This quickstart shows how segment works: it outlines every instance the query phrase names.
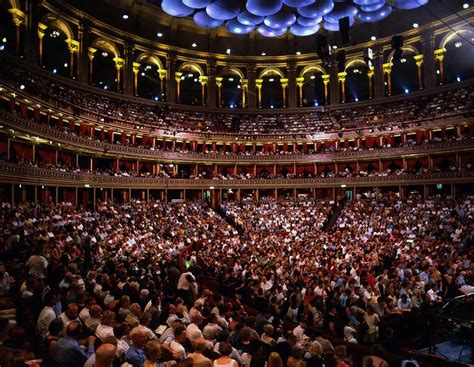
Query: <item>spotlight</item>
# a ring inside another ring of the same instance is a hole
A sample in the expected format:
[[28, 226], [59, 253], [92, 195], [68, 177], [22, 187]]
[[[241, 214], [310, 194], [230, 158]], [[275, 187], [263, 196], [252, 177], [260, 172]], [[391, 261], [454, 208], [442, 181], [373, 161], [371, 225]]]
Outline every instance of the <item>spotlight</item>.
[[226, 54], [230, 55], [231, 54], [231, 50], [229, 47], [226, 51]]
[[315, 75], [313, 75], [309, 78], [312, 80], [314, 80], [316, 78]]
[[266, 54], [267, 53], [263, 52], [262, 51], [261, 56], [266, 56]]
[[456, 79], [457, 82], [460, 82], [461, 80], [462, 79], [458, 76]]
[[159, 97], [157, 96], [155, 96], [154, 99], [155, 101], [159, 101]]
[[67, 68], [68, 67], [68, 63], [64, 63], [64, 67]]
[[273, 109], [274, 107], [275, 106], [271, 105], [270, 108]]
[[298, 51], [297, 50], [296, 55], [301, 55], [301, 53], [302, 52]]
[[418, 28], [419, 26], [419, 24], [417, 23], [413, 23], [413, 28]]
[[191, 47], [192, 46], [194, 48], [198, 47], [197, 46], [197, 43], [192, 43]]
[[23, 85], [20, 85], [20, 89], [23, 90], [25, 89], [25, 85], [21, 84]]
[[141, 76], [145, 76], [145, 73], [143, 72], [142, 71]]
[[125, 20], [126, 20], [130, 17], [126, 14], [125, 14], [121, 17]]
[[104, 87], [104, 90], [107, 90], [108, 88], [108, 86], [106, 84]]
[[108, 53], [104, 51], [103, 53], [102, 51], [102, 56], [105, 57], [109, 56], [108, 55]]
[[53, 69], [53, 73], [56, 74], [57, 73], [57, 69]]
[[409, 89], [405, 88], [404, 90], [405, 94], [408, 94], [409, 93]]
[[457, 41], [455, 44], [456, 49], [457, 48], [460, 48], [462, 46], [462, 42], [461, 41]]
[[356, 102], [360, 101], [359, 100], [356, 96], [355, 101]]
[[468, 9], [469, 8], [469, 4], [468, 3], [464, 3], [463, 5], [463, 9]]
[[156, 34], [158, 35], [156, 36], [161, 38], [163, 35], [163, 33], [159, 32]]
[[274, 78], [270, 78], [269, 81], [270, 82], [274, 82]]
[[371, 36], [370, 40], [371, 38], [371, 41], [375, 41], [377, 39], [376, 36]]

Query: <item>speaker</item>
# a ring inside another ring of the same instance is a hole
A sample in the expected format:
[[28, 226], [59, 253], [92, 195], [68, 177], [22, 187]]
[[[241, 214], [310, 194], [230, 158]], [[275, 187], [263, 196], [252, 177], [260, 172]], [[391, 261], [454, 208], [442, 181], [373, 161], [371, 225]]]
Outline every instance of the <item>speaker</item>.
[[339, 19], [339, 28], [341, 36], [342, 42], [342, 44], [346, 44], [350, 42], [350, 37], [349, 33], [350, 25], [349, 16], [342, 18]]
[[337, 52], [336, 57], [338, 72], [343, 72], [345, 69], [346, 55], [345, 50], [341, 50]]
[[404, 44], [404, 37], [400, 35], [396, 35], [392, 37], [391, 46], [392, 44], [392, 49], [394, 49], [394, 50], [402, 48]]

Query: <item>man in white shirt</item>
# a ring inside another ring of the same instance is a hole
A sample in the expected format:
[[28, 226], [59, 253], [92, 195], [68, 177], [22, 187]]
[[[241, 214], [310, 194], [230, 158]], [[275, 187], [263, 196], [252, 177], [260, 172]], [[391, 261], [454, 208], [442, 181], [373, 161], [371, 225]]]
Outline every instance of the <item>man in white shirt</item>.
[[45, 295], [45, 306], [40, 313], [37, 322], [37, 326], [40, 334], [43, 339], [46, 339], [48, 335], [48, 331], [49, 325], [52, 321], [58, 317], [53, 307], [57, 303], [59, 298], [57, 294], [51, 292]]
[[79, 313], [79, 309], [77, 305], [78, 304], [72, 303], [67, 306], [66, 311], [65, 311], [59, 316], [63, 321], [64, 326], [64, 330], [66, 330], [67, 326], [73, 321], [80, 321], [78, 317]]
[[202, 324], [203, 319], [201, 315], [197, 314], [192, 317], [192, 323], [187, 326], [186, 329], [186, 335], [188, 339], [192, 342], [199, 338], [203, 338], [203, 336], [202, 332], [199, 327], [200, 324]]

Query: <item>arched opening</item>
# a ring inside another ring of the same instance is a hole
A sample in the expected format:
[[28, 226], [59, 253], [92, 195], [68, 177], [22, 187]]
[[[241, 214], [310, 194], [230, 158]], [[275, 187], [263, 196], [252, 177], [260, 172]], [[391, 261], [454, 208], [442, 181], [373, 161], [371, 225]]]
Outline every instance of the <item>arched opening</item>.
[[322, 77], [323, 73], [320, 69], [311, 69], [304, 73], [303, 78], [304, 78], [302, 90], [302, 101], [301, 105], [304, 107], [317, 106], [325, 105], [324, 85]]
[[262, 108], [284, 108], [283, 90], [281, 81], [284, 77], [283, 73], [276, 69], [268, 69], [263, 71], [260, 75], [260, 79], [262, 80], [261, 95], [261, 104]]
[[120, 56], [116, 47], [114, 44], [106, 40], [98, 39], [92, 43], [92, 48], [97, 50], [94, 54], [91, 67], [92, 68], [91, 79], [91, 84], [102, 89], [116, 91], [120, 91], [120, 84], [117, 78], [118, 74], [116, 65], [116, 61]]
[[159, 61], [154, 55], [142, 55], [137, 58], [137, 62], [140, 64], [138, 68], [137, 79], [137, 89], [136, 94], [141, 97], [158, 101], [164, 100], [164, 84], [160, 78], [161, 63]]
[[[474, 36], [474, 32], [462, 32], [460, 31], [448, 39], [444, 46], [446, 50], [444, 57], [444, 70], [443, 83], [452, 83], [473, 78], [474, 76], [474, 68], [472, 62], [474, 59], [474, 47], [466, 40], [470, 40]], [[439, 78], [440, 72], [438, 67], [436, 72], [437, 74], [437, 78]]]
[[232, 69], [226, 69], [219, 75], [222, 77], [221, 96], [221, 106], [229, 108], [242, 108], [242, 73], [236, 70]]
[[353, 60], [348, 63], [345, 70], [346, 74], [345, 87], [346, 90], [345, 99], [346, 102], [356, 102], [369, 99], [369, 78], [367, 74], [368, 70], [366, 63], [362, 60]]
[[201, 77], [203, 74], [199, 67], [194, 64], [183, 64], [180, 68], [180, 72], [182, 72], [180, 79], [180, 95], [179, 102], [183, 104], [192, 105], [203, 105], [203, 99], [202, 92], [203, 88], [201, 84]]
[[388, 60], [392, 62], [391, 74], [392, 86], [392, 91], [391, 95], [395, 95], [404, 94], [418, 90], [418, 70], [414, 56], [417, 54], [416, 51], [410, 48], [403, 48], [402, 53], [399, 59], [396, 59], [392, 57]]
[[43, 44], [42, 67], [50, 72], [64, 76], [70, 76], [70, 53], [67, 42], [68, 36], [61, 30], [53, 25], [47, 27], [43, 39]]

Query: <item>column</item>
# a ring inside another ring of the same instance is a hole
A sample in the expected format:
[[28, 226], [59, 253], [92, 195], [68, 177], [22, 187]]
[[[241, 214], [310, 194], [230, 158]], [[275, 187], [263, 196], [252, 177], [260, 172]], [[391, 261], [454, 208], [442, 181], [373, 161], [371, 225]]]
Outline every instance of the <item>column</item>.
[[296, 65], [296, 61], [292, 59], [291, 58], [287, 65], [288, 75], [288, 107], [291, 108], [296, 108], [298, 104], [297, 100], [297, 96]]
[[423, 89], [422, 70], [423, 61], [424, 55], [422, 54], [418, 54], [420, 55], [415, 55], [414, 58], [417, 66], [418, 80], [418, 86], [420, 90]]
[[302, 107], [303, 107], [303, 93], [304, 77], [300, 77], [296, 78], [296, 83], [298, 90], [298, 94], [299, 106]]
[[174, 75], [175, 73], [176, 91], [176, 103], [180, 103], [180, 88], [181, 78], [183, 73], [181, 72], [175, 72]]
[[8, 9], [8, 11], [11, 15], [12, 16], [12, 20], [16, 28], [16, 55], [19, 56], [20, 54], [20, 39], [21, 35], [20, 30], [21, 25], [24, 23], [26, 15], [20, 9], [14, 8], [10, 8], [12, 9]]
[[160, 82], [160, 90], [161, 96], [160, 100], [165, 100], [166, 94], [166, 92], [164, 88], [165, 85], [164, 84], [167, 72], [167, 71], [163, 69], [160, 69], [158, 70]]
[[133, 87], [134, 95], [137, 96], [138, 96], [138, 73], [140, 72], [140, 68], [141, 64], [136, 62], [133, 62], [133, 70], [134, 80]]
[[390, 61], [389, 63], [384, 63], [383, 66], [384, 79], [386, 75], [387, 88], [387, 92], [388, 96], [390, 96], [392, 92], [392, 88], [391, 73], [391, 68], [393, 64]]
[[429, 89], [434, 87], [436, 83], [435, 64], [434, 55], [435, 39], [434, 32], [432, 28], [425, 28], [421, 34], [421, 39], [422, 49], [424, 57], [423, 59], [424, 73], [424, 88]]
[[45, 31], [47, 28], [47, 26], [41, 23], [38, 23], [38, 27], [37, 31], [38, 37], [38, 62], [39, 66], [42, 66], [43, 52], [43, 39], [45, 35]]
[[176, 56], [174, 52], [168, 52], [166, 62], [166, 68], [167, 72], [166, 81], [167, 82], [166, 87], [166, 101], [173, 103], [177, 102], [177, 92], [176, 88], [179, 83], [176, 78]]
[[136, 88], [134, 91], [134, 69], [135, 65], [134, 60], [134, 48], [132, 44], [127, 41], [124, 48], [124, 55], [123, 78], [123, 90], [124, 94], [131, 95], [138, 92]]
[[255, 83], [257, 90], [257, 94], [258, 108], [262, 108], [262, 87], [263, 79], [255, 79], [256, 85]]
[[434, 51], [435, 60], [438, 62], [439, 72], [439, 85], [443, 85], [444, 81], [444, 55], [445, 57], [446, 50], [445, 48], [441, 48]]
[[206, 106], [206, 87], [208, 79], [208, 77], [206, 76], [200, 76], [201, 92], [201, 98], [202, 106]]
[[255, 64], [250, 64], [247, 66], [248, 86], [248, 107], [251, 109], [255, 109], [257, 106], [257, 102], [256, 95], [257, 97], [256, 80], [256, 68]]
[[345, 103], [345, 82], [347, 73], [345, 72], [342, 72], [338, 73], [338, 82], [340, 85], [340, 86], [341, 100], [340, 98], [341, 103]]
[[24, 50], [25, 58], [29, 61], [33, 63], [38, 63], [38, 44], [39, 38], [37, 37], [38, 21], [40, 19], [39, 10], [39, 1], [35, 0], [25, 0], [25, 11], [26, 15], [24, 25]]
[[84, 83], [88, 83], [89, 52], [89, 26], [83, 20], [79, 26], [78, 34], [79, 46], [78, 62], [78, 66], [77, 70], [78, 80]]
[[323, 73], [322, 78], [324, 85], [324, 95], [325, 101], [324, 99], [324, 104], [327, 105], [329, 104], [329, 89], [330, 75], [328, 74], [324, 74]]
[[373, 83], [374, 71], [372, 66], [367, 73], [368, 78], [369, 94], [369, 99], [373, 99], [374, 98], [373, 91]]
[[116, 57], [112, 60], [115, 62], [115, 66], [117, 71], [117, 75], [116, 79], [117, 79], [116, 85], [116, 89], [119, 93], [122, 90], [121, 85], [122, 87], [121, 81], [121, 77], [122, 73], [121, 71], [125, 64], [124, 59], [123, 59], [119, 57]]
[[247, 103], [248, 85], [248, 79], [241, 79], [242, 100], [242, 108], [246, 108], [247, 107]]
[[374, 98], [381, 98], [385, 96], [385, 92], [383, 61], [383, 48], [381, 44], [376, 44], [373, 48], [374, 73]]
[[219, 101], [218, 99], [216, 104], [216, 83], [217, 85], [216, 76], [216, 62], [214, 58], [209, 58], [207, 64], [207, 76], [206, 80], [207, 86], [206, 84], [207, 90], [207, 106], [212, 107], [216, 107], [216, 105], [219, 106]]
[[69, 39], [67, 40], [66, 40], [70, 54], [70, 63], [69, 67], [70, 73], [70, 77], [73, 78], [75, 77], [75, 69], [74, 71], [75, 65], [75, 55], [78, 54], [79, 50], [79, 42], [75, 40]]
[[88, 82], [90, 83], [92, 82], [93, 70], [93, 60], [97, 51], [97, 49], [89, 47], [88, 50], [88, 59], [89, 69]]
[[222, 83], [223, 77], [216, 77], [215, 80], [216, 80], [217, 92], [217, 107], [221, 107], [222, 105], [222, 100], [221, 93]]
[[288, 86], [288, 78], [281, 78], [280, 80], [282, 88], [283, 106], [283, 108], [286, 108], [286, 90]]

